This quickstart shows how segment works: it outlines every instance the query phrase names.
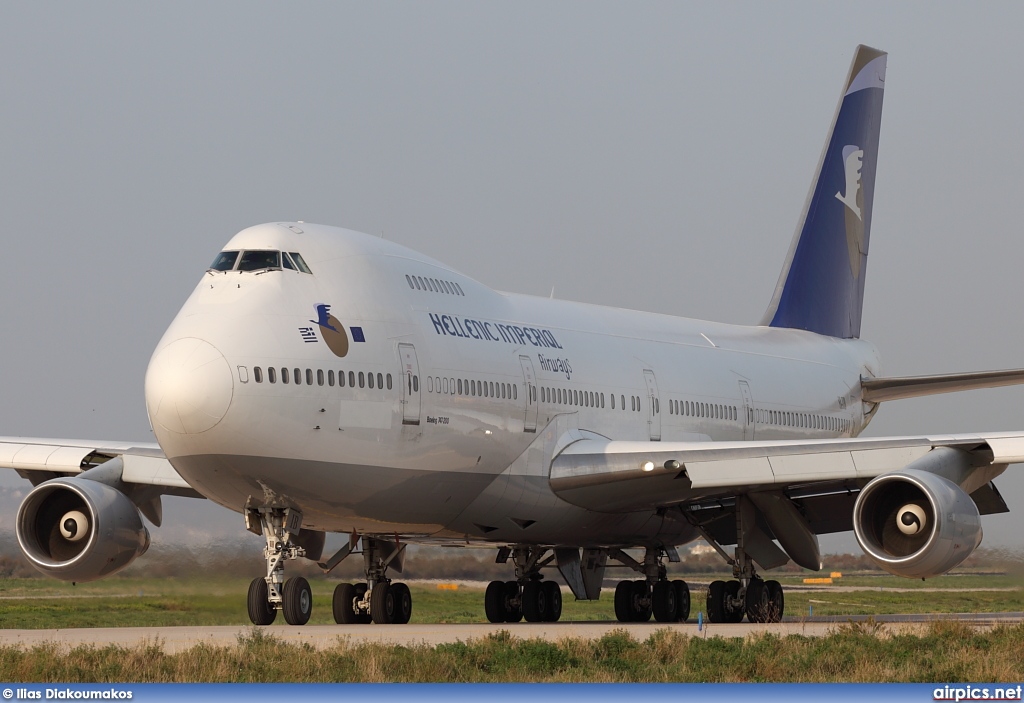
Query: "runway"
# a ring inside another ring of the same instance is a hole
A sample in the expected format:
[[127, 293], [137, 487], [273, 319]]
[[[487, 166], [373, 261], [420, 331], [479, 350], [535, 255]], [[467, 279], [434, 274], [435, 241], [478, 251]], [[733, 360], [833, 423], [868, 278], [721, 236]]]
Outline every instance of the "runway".
[[[320, 625], [297, 627], [278, 625], [258, 629], [280, 641], [292, 644], [308, 644], [318, 649], [334, 647], [343, 641], [351, 644], [370, 643], [393, 644], [408, 646], [441, 644], [482, 638], [503, 630], [520, 639], [539, 638], [554, 641], [570, 638], [597, 639], [614, 630], [626, 631], [635, 639], [643, 640], [658, 630], [668, 629], [694, 637], [746, 637], [753, 634], [768, 633], [779, 635], [825, 636], [849, 621], [867, 621], [869, 616], [836, 616], [838, 617], [788, 618], [777, 624], [704, 624], [700, 627], [694, 622], [675, 624], [658, 623], [580, 622], [495, 624], [484, 623], [462, 624], [411, 624], [399, 626], [357, 625]], [[169, 654], [187, 650], [201, 643], [219, 647], [232, 646], [256, 629], [250, 626], [212, 626], [206, 627], [77, 628], [28, 630], [0, 629], [0, 646], [30, 647], [46, 643], [55, 643], [69, 647], [84, 645], [133, 647], [143, 645], [157, 645]], [[1003, 613], [920, 615], [880, 615], [873, 618], [893, 632], [920, 630], [936, 620], [957, 620], [982, 629], [1024, 622], [1024, 612]]]

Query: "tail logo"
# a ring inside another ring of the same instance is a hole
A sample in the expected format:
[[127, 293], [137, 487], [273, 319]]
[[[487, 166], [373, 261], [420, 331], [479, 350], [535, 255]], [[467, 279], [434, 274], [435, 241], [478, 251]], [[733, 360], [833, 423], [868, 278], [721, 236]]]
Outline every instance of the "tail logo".
[[846, 206], [844, 220], [850, 267], [854, 280], [859, 279], [864, 247], [863, 195], [861, 175], [864, 151], [856, 145], [847, 145], [843, 149], [845, 176], [845, 193], [837, 192], [835, 197]]
[[858, 219], [862, 221], [861, 204], [861, 173], [863, 150], [854, 145], [847, 145], [843, 150], [845, 166], [846, 190], [845, 194], [837, 192], [835, 197], [843, 203], [855, 214]]

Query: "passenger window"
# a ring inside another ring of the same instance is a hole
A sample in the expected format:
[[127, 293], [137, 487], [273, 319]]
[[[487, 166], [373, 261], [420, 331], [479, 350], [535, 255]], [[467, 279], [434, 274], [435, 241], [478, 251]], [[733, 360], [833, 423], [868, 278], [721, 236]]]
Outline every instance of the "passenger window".
[[427, 391], [429, 392], [434, 392], [433, 377], [428, 376], [427, 379]]
[[268, 367], [267, 374], [268, 372], [268, 381], [272, 384], [276, 383], [276, 371], [274, 367]]
[[[312, 370], [307, 368], [305, 373], [306, 379], [306, 385], [313, 385], [313, 377]], [[320, 385], [322, 385], [322, 371], [321, 373]]]
[[239, 254], [239, 251], [224, 251], [219, 253], [210, 266], [208, 270], [221, 271], [228, 271], [233, 269]]
[[276, 251], [257, 250], [243, 252], [238, 265], [238, 271], [254, 271], [268, 269], [276, 269], [281, 267], [280, 260], [280, 252]]
[[455, 283], [456, 290], [457, 290], [459, 295], [461, 296], [465, 296], [465, 295], [459, 284]]
[[359, 388], [364, 388], [365, 386], [365, 377], [364, 372], [359, 372], [358, 377], [358, 382]]
[[512, 386], [512, 391], [513, 399], [517, 401], [517, 384]]
[[317, 369], [317, 382], [319, 386], [324, 386], [324, 373], [322, 369]]
[[283, 367], [281, 370], [281, 380], [283, 384], [289, 384], [289, 370]]
[[507, 384], [503, 383], [499, 383], [500, 391], [500, 395], [502, 399], [506, 399], [507, 395], [506, 393], [507, 389]]
[[417, 290], [421, 290], [421, 287], [417, 277], [413, 275], [412, 279], [415, 285], [415, 289]]
[[413, 376], [413, 392], [419, 392], [419, 383], [418, 376]]
[[392, 389], [392, 376], [391, 374], [387, 374], [386, 379], [387, 385], [387, 389], [390, 390]]
[[294, 383], [298, 385], [302, 383], [302, 379], [301, 370], [295, 367], [294, 372]]
[[414, 288], [411, 277], [407, 274], [406, 273], [405, 277], [410, 288], [410, 290]]
[[248, 374], [247, 367], [243, 366], [239, 366], [237, 367], [239, 378], [240, 383], [248, 383]]
[[258, 367], [254, 367], [254, 378], [256, 383], [262, 383], [263, 381], [261, 368], [257, 366]]
[[308, 274], [312, 273], [310, 269], [299, 252], [290, 252], [290, 255], [297, 267], [299, 271]]
[[660, 400], [659, 398], [655, 398], [655, 412], [656, 414], [660, 414]]
[[457, 393], [458, 395], [462, 395], [464, 394], [463, 389], [463, 380], [461, 379], [457, 379]]
[[368, 387], [371, 389], [375, 388], [374, 383], [374, 376], [372, 372], [367, 374], [368, 378]]
[[429, 288], [423, 278], [417, 275], [417, 279], [422, 286], [422, 290], [427, 291], [429, 291]]
[[[349, 383], [349, 387], [355, 388], [356, 384], [355, 379], [355, 374], [353, 371], [349, 371], [348, 375]], [[360, 382], [360, 388], [362, 385]]]
[[335, 374], [334, 370], [328, 370], [327, 376], [328, 384], [332, 388], [335, 384]]

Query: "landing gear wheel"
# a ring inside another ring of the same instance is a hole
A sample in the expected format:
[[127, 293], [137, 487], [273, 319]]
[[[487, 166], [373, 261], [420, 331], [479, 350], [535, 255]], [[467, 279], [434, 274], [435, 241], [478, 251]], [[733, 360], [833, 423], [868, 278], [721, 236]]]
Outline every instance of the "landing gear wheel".
[[784, 595], [782, 585], [777, 581], [771, 580], [764, 583], [765, 589], [768, 593], [768, 610], [765, 622], [776, 623], [781, 622], [784, 611]]
[[724, 581], [713, 581], [709, 586], [707, 594], [706, 607], [709, 622], [716, 623], [726, 622], [726, 615], [724, 606], [726, 585]]
[[684, 580], [673, 580], [672, 584], [675, 590], [676, 600], [676, 621], [681, 622], [686, 622], [689, 616], [691, 606], [690, 591], [688, 586]]
[[620, 622], [631, 622], [633, 617], [632, 608], [632, 582], [624, 580], [618, 583], [615, 590], [614, 601], [614, 608], [616, 619]]
[[486, 617], [490, 623], [499, 623], [506, 622], [507, 612], [505, 594], [505, 582], [493, 581], [489, 583], [485, 592], [484, 604]]
[[741, 586], [739, 580], [731, 580], [726, 582], [725, 591], [725, 614], [726, 618], [725, 622], [738, 623], [742, 621], [745, 612], [743, 607], [735, 607], [735, 603], [739, 598], [739, 594]]
[[395, 607], [395, 624], [407, 624], [411, 618], [412, 608], [412, 602], [410, 590], [405, 583], [397, 583], [390, 586], [394, 595]]
[[524, 618], [528, 622], [540, 622], [546, 619], [548, 608], [547, 599], [541, 582], [531, 580], [523, 587], [522, 596], [522, 610]]
[[632, 582], [632, 597], [631, 602], [633, 614], [633, 621], [638, 622], [646, 622], [650, 620], [652, 614], [652, 610], [650, 592], [647, 581], [643, 580], [636, 580]]
[[543, 619], [548, 622], [557, 622], [560, 618], [562, 610], [562, 598], [559, 585], [553, 581], [546, 581], [541, 584], [546, 603], [547, 608]]
[[254, 625], [263, 626], [272, 624], [276, 618], [277, 611], [269, 604], [269, 589], [265, 578], [260, 577], [253, 580], [250, 584], [248, 592], [247, 605], [249, 618]]
[[505, 589], [505, 599], [504, 604], [506, 621], [510, 623], [519, 622], [523, 619], [523, 611], [521, 599], [520, 589], [518, 581], [509, 581], [504, 583]]
[[[369, 611], [360, 610], [357, 611], [356, 619], [356, 623], [363, 624], [370, 624], [372, 619]], [[361, 601], [363, 600], [368, 589], [367, 583], [359, 583], [354, 585], [356, 596], [356, 600]]]
[[671, 622], [676, 620], [676, 614], [677, 608], [675, 588], [672, 583], [666, 580], [660, 580], [654, 584], [652, 595], [652, 599], [653, 613], [656, 621], [661, 622]]
[[370, 605], [370, 612], [372, 620], [375, 624], [393, 624], [395, 620], [396, 609], [395, 596], [393, 589], [385, 582], [378, 582], [371, 592]]
[[767, 621], [770, 606], [769, 597], [769, 593], [764, 582], [759, 579], [755, 578], [750, 580], [747, 587], [745, 597], [745, 611], [749, 622], [754, 623], [762, 623]]
[[356, 590], [354, 585], [350, 583], [341, 583], [335, 587], [332, 602], [332, 607], [334, 619], [337, 624], [353, 624], [358, 622], [358, 615], [353, 604], [356, 599]]
[[293, 577], [284, 583], [283, 594], [283, 609], [286, 622], [290, 625], [302, 626], [306, 624], [310, 617], [312, 609], [312, 595], [310, 587], [306, 579], [302, 577]]

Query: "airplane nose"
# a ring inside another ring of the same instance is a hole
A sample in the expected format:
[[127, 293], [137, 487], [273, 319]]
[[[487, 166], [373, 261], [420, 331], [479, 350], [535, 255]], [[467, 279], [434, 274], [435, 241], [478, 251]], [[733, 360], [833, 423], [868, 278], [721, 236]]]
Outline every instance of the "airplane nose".
[[207, 431], [219, 423], [227, 412], [233, 393], [233, 378], [227, 360], [218, 349], [206, 341], [196, 338], [183, 338], [174, 341], [158, 351], [150, 361], [145, 380], [145, 393], [151, 424], [179, 434], [197, 434]]

